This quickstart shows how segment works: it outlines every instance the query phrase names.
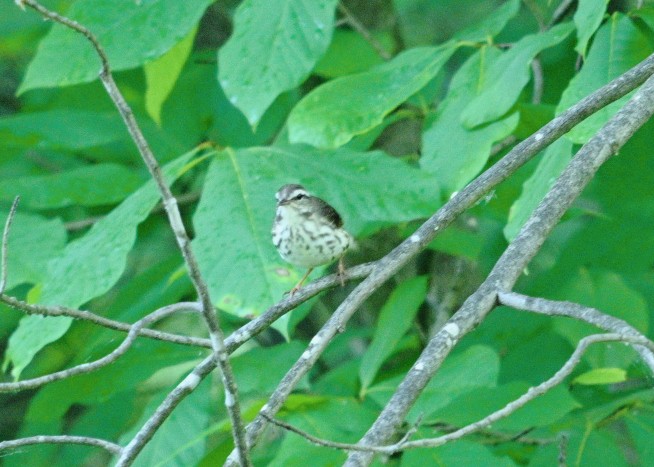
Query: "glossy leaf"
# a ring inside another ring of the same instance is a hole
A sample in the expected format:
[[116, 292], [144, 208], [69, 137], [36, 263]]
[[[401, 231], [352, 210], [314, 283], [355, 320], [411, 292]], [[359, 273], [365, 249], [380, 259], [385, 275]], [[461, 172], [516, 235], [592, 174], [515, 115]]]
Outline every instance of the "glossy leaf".
[[476, 85], [488, 71], [488, 66], [499, 59], [500, 54], [495, 48], [483, 47], [465, 62], [453, 77], [448, 94], [436, 111], [427, 121], [425, 130], [422, 135], [423, 150], [419, 165], [435, 175], [447, 194], [459, 190], [481, 171], [489, 158], [492, 145], [508, 135], [517, 126], [519, 117], [517, 113], [479, 128], [469, 129], [461, 121], [462, 112], [478, 94], [479, 90]]
[[359, 375], [361, 382], [361, 393], [364, 394], [374, 379], [385, 360], [392, 354], [400, 340], [413, 323], [417, 312], [424, 300], [427, 292], [427, 276], [417, 276], [403, 282], [395, 289], [381, 309], [373, 339], [363, 356], [359, 370]]
[[[224, 151], [213, 160], [205, 181], [202, 197], [194, 217], [196, 236], [194, 243], [201, 269], [210, 287], [213, 300], [219, 308], [241, 316], [257, 315], [274, 303], [297, 282], [305, 271], [292, 267], [281, 259], [272, 244], [270, 232], [275, 210], [274, 193], [285, 183], [302, 183], [310, 191], [326, 200], [339, 211], [349, 232], [356, 236], [367, 228], [428, 216], [436, 206], [437, 192], [432, 179], [418, 170], [380, 152], [360, 153], [346, 150], [332, 151], [319, 151], [305, 147], [255, 148]], [[352, 189], [352, 174], [356, 174], [357, 189]]]
[[220, 84], [231, 102], [242, 111], [252, 126], [256, 126], [265, 111], [282, 92], [295, 88], [306, 78], [331, 41], [336, 0], [328, 0], [317, 2], [310, 0], [271, 0], [267, 1], [245, 0], [237, 9], [234, 19], [234, 32], [230, 39], [218, 52]]
[[561, 138], [546, 149], [535, 171], [525, 182], [520, 196], [511, 207], [507, 224], [504, 229], [504, 234], [508, 241], [513, 240], [534, 210], [538, 206], [572, 157], [572, 143], [568, 140]]
[[539, 52], [556, 45], [562, 41], [569, 35], [573, 28], [570, 23], [564, 23], [556, 26], [546, 32], [523, 37], [508, 50], [491, 63], [487, 73], [477, 85], [478, 94], [465, 108], [461, 117], [464, 125], [471, 128], [494, 121], [503, 116], [513, 107], [530, 78], [530, 66], [533, 59]]
[[[652, 51], [652, 45], [627, 16], [615, 13], [598, 31], [589, 50], [587, 58], [581, 70], [571, 81], [568, 87], [564, 92], [557, 108], [557, 113], [564, 111], [586, 96], [599, 88], [645, 59]], [[583, 144], [611, 117], [619, 110], [629, 97], [625, 96], [617, 101], [603, 108], [582, 122], [570, 131], [566, 136], [574, 143]]]
[[442, 68], [457, 48], [449, 43], [438, 47], [429, 47], [410, 49], [397, 56], [392, 60], [368, 71], [332, 80], [320, 86], [303, 98], [291, 112], [288, 122], [290, 141], [294, 143], [307, 143], [317, 147], [333, 148], [341, 146], [349, 141], [356, 135], [364, 133], [381, 124], [386, 115], [426, 85]]
[[[128, 254], [135, 240], [137, 227], [148, 215], [160, 197], [153, 180], [151, 180], [98, 222], [83, 236], [67, 244], [60, 256], [51, 260], [48, 264], [45, 280], [38, 286], [38, 302], [47, 305], [61, 305], [75, 308], [106, 292], [118, 281], [126, 266]], [[19, 326], [10, 339], [5, 358], [5, 364], [10, 361], [13, 366], [12, 373], [16, 379], [40, 349], [61, 337], [70, 327], [73, 318], [61, 317], [45, 317], [34, 315], [23, 317]], [[186, 163], [195, 155], [195, 150], [178, 158], [163, 169], [169, 184], [178, 177]]]
[[[175, 0], [154, 0], [146, 2], [135, 2], [131, 0], [119, 0], [108, 2], [101, 0], [84, 0], [73, 3], [66, 15], [82, 24], [95, 34], [106, 52], [113, 71], [138, 67], [161, 56], [188, 34], [198, 21], [211, 1], [205, 0], [182, 2]], [[59, 24], [55, 24], [45, 38], [40, 42], [38, 50], [28, 69], [19, 89], [19, 94], [34, 88], [61, 86], [89, 82], [99, 78], [100, 61], [95, 51], [87, 40], [79, 34]]]

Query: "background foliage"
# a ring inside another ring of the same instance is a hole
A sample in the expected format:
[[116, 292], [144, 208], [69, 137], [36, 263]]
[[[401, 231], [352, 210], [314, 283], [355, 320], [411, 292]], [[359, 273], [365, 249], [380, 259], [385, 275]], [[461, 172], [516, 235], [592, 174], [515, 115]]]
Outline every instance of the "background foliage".
[[[267, 1], [51, 0], [44, 3], [90, 27], [107, 50], [118, 80], [180, 200], [201, 266], [228, 333], [281, 298], [303, 272], [283, 263], [269, 241], [275, 190], [284, 183], [299, 182], [337, 207], [361, 246], [346, 259], [350, 265], [383, 256], [425, 218], [502, 154], [498, 144], [526, 137], [557, 114], [652, 53], [654, 45], [654, 7], [647, 2], [580, 0], [550, 25], [559, 1], [392, 0], [343, 1], [281, 0]], [[23, 197], [9, 243], [9, 293], [32, 302], [80, 307], [130, 323], [159, 306], [194, 297], [173, 238], [141, 159], [97, 78], [99, 61], [82, 37], [0, 0], [0, 221], [17, 193]], [[428, 338], [484, 276], [574, 152], [621, 106], [618, 101], [587, 120], [518, 172], [448, 230], [369, 301], [333, 344], [281, 415], [285, 420], [322, 438], [354, 442], [367, 430]], [[620, 344], [593, 348], [571, 380], [479, 435], [435, 449], [410, 451], [389, 460], [392, 465], [553, 465], [559, 454], [558, 435], [566, 434], [569, 465], [652, 465], [654, 421], [652, 379], [633, 351]], [[621, 318], [647, 334], [654, 311], [654, 170], [651, 122], [606, 164], [525, 272], [516, 290], [545, 298], [580, 302]], [[475, 421], [556, 372], [591, 326], [499, 308], [456, 348], [415, 406], [407, 422], [420, 421], [420, 436]], [[141, 338], [123, 358], [99, 371], [51, 384], [37, 391], [0, 396], [0, 440], [40, 434], [81, 434], [125, 442], [178, 380], [206, 354], [196, 349]], [[26, 378], [98, 358], [117, 346], [122, 334], [71, 319], [28, 316], [0, 305], [0, 345], [4, 352], [3, 379]], [[255, 413], [323, 321], [345, 295], [349, 284], [299, 308], [232, 357], [246, 419]], [[164, 425], [136, 462], [142, 465], [216, 465], [232, 448], [218, 381], [202, 383]], [[296, 436], [273, 429], [253, 453], [256, 464], [285, 465], [332, 465], [345, 459], [341, 452], [316, 447]], [[5, 454], [3, 465], [104, 465], [110, 460], [93, 447], [36, 446]], [[197, 317], [183, 316], [166, 320], [162, 328], [195, 335], [205, 332]], [[193, 149], [209, 140], [214, 149]]]

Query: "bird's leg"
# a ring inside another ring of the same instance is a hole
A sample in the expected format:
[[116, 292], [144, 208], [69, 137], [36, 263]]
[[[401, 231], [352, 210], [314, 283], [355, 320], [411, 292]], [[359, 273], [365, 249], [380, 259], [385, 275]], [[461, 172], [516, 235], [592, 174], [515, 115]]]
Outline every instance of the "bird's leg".
[[290, 290], [289, 294], [291, 297], [299, 290], [303, 283], [308, 277], [312, 271], [313, 269], [314, 268], [309, 268], [305, 274], [299, 282]]
[[339, 277], [342, 288], [345, 284], [344, 280], [345, 274], [345, 268], [343, 256], [341, 256], [338, 263], [338, 271], [337, 273]]

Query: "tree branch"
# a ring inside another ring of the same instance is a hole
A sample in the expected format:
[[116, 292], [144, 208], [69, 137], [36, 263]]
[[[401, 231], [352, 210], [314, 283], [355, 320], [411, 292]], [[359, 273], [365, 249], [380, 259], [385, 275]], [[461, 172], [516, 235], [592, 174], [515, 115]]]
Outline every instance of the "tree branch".
[[27, 5], [45, 17], [61, 24], [83, 35], [93, 46], [102, 64], [99, 77], [112, 101], [120, 114], [152, 177], [158, 186], [171, 227], [183, 256], [191, 280], [202, 304], [202, 314], [208, 328], [214, 357], [220, 367], [225, 393], [225, 401], [232, 424], [232, 433], [239, 455], [241, 465], [247, 466], [251, 465], [245, 437], [245, 433], [238, 396], [238, 389], [224, 344], [224, 337], [209, 294], [208, 288], [200, 272], [190, 240], [182, 221], [177, 202], [164, 179], [160, 168], [129, 106], [115, 83], [105, 51], [93, 33], [79, 23], [47, 9], [34, 0], [19, 0], [19, 6]]
[[[648, 79], [654, 72], [654, 54], [638, 65], [590, 95], [551, 121], [537, 132], [517, 145], [492, 167], [482, 174], [454, 196], [429, 219], [412, 235], [379, 261], [368, 277], [355, 288], [311, 341], [306, 351], [287, 373], [253, 422], [248, 425], [247, 436], [249, 446], [253, 446], [259, 438], [266, 424], [264, 416], [273, 417], [297, 384], [315, 363], [336, 333], [343, 329], [349, 319], [363, 302], [389, 278], [393, 276], [403, 265], [427, 246], [439, 232], [445, 229], [452, 221], [482, 198], [485, 194], [507, 178], [531, 158], [587, 117], [626, 94]], [[420, 392], [433, 373], [428, 372], [415, 389], [396, 414], [388, 406], [383, 415], [386, 420], [381, 427], [377, 422], [371, 429], [374, 434], [366, 443], [378, 445], [393, 433]], [[465, 328], [453, 323], [446, 327], [433, 338], [428, 349], [429, 356], [444, 343], [454, 346], [454, 338], [460, 338], [459, 332]], [[475, 301], [487, 294], [484, 305], [490, 309], [495, 299], [495, 288], [488, 285], [495, 280], [496, 276], [474, 295]], [[442, 354], [429, 362], [417, 361], [408, 377], [411, 382], [422, 369], [422, 364], [440, 364], [449, 351], [449, 347]], [[236, 460], [233, 452], [227, 460], [226, 465], [235, 465]], [[474, 326], [474, 319], [467, 325]]]
[[[425, 386], [438, 369], [456, 343], [482, 321], [495, 305], [498, 292], [511, 289], [524, 269], [536, 253], [559, 220], [604, 162], [617, 151], [654, 112], [654, 78], [650, 77], [636, 93], [604, 127], [583, 146], [565, 169], [514, 240], [508, 247], [484, 282], [464, 303], [448, 322], [430, 341], [410, 370], [376, 421], [359, 443], [369, 445], [380, 445], [392, 436]], [[367, 465], [372, 459], [372, 455], [365, 453], [353, 453], [345, 464], [351, 466]], [[532, 140], [542, 141], [545, 136], [543, 129], [524, 142]], [[545, 127], [554, 124], [571, 110], [576, 109], [578, 105], [556, 118]], [[487, 172], [467, 187], [464, 192], [485, 178]], [[521, 143], [493, 168], [500, 164], [525, 143]], [[645, 61], [651, 63], [652, 55]]]
[[57, 436], [37, 436], [21, 438], [16, 440], [0, 441], [0, 452], [4, 450], [13, 449], [25, 446], [37, 444], [77, 444], [100, 447], [114, 455], [120, 454], [123, 448], [119, 445], [102, 439], [80, 436], [61, 435]]
[[1, 255], [0, 262], [0, 295], [4, 292], [7, 281], [7, 270], [8, 248], [8, 240], [11, 227], [17, 208], [20, 198], [19, 196], [16, 196], [13, 202], [7, 217], [3, 231], [0, 255]]
[[[625, 321], [606, 314], [594, 308], [583, 306], [579, 304], [565, 301], [555, 301], [531, 297], [514, 292], [498, 292], [498, 303], [517, 309], [552, 316], [565, 316], [589, 323], [605, 331], [636, 338], [647, 339], [643, 334]], [[654, 375], [654, 354], [648, 348], [638, 345], [633, 346], [650, 369]]]
[[[531, 388], [525, 393], [502, 408], [473, 423], [438, 437], [412, 441], [402, 440], [395, 444], [384, 446], [374, 446], [334, 442], [316, 437], [287, 423], [264, 416], [270, 422], [280, 427], [297, 434], [318, 445], [343, 450], [356, 452], [379, 453], [389, 455], [405, 450], [419, 448], [434, 448], [478, 432], [489, 427], [494, 423], [510, 415], [531, 401], [544, 394], [564, 381], [578, 365], [589, 346], [598, 343], [615, 341], [645, 346], [650, 350], [654, 350], [654, 343], [643, 337], [634, 337], [611, 333], [609, 334], [599, 334], [585, 337], [581, 340], [573, 353], [560, 369], [551, 378], [536, 386]], [[505, 437], [505, 441], [516, 437]], [[540, 442], [536, 444], [544, 444]]]

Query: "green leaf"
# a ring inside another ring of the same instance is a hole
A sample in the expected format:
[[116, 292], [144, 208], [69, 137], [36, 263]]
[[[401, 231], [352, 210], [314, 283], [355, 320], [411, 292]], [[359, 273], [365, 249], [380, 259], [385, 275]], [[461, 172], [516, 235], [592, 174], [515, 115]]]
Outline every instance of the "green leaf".
[[[630, 18], [615, 12], [612, 17], [599, 29], [590, 48], [587, 58], [580, 72], [573, 78], [565, 91], [557, 108], [557, 113], [561, 113], [591, 93], [634, 66], [646, 58], [652, 51], [652, 47], [649, 41], [632, 22]], [[575, 143], [583, 144], [594, 134], [619, 110], [629, 97], [628, 95], [603, 108], [582, 122], [570, 131], [566, 136]]]
[[[430, 414], [446, 406], [456, 398], [477, 388], [488, 388], [496, 386], [499, 370], [499, 357], [492, 348], [486, 346], [479, 345], [471, 347], [460, 353], [451, 356], [446, 359], [438, 372], [431, 380], [412, 409], [407, 419], [414, 421], [426, 414]], [[381, 406], [386, 404], [403, 377], [397, 377], [372, 385], [367, 395]]]
[[[200, 384], [195, 390], [182, 400], [178, 407], [169, 415], [139, 455], [133, 465], [138, 466], [177, 465], [181, 466], [195, 465], [204, 456], [207, 433], [205, 433], [212, 413], [211, 407], [211, 389], [210, 378]], [[125, 446], [148, 420], [169, 392], [171, 388], [166, 388], [154, 396], [145, 408], [144, 412], [132, 429], [121, 437], [120, 443]]]
[[504, 235], [508, 241], [512, 241], [518, 233], [526, 221], [545, 196], [572, 157], [572, 143], [565, 138], [561, 138], [547, 148], [534, 172], [524, 183], [521, 195], [513, 204], [510, 209], [508, 221], [504, 229]]
[[[135, 2], [131, 0], [119, 0], [108, 2], [101, 0], [79, 0], [72, 5], [66, 16], [77, 21], [94, 33], [105, 50], [113, 71], [138, 67], [161, 56], [186, 36], [197, 23], [211, 0], [201, 0], [189, 2], [180, 2], [176, 0], [153, 0], [145, 2]], [[78, 33], [56, 23], [39, 45], [37, 53], [29, 66], [19, 89], [19, 94], [34, 88], [63, 86], [93, 81], [99, 77], [100, 60], [89, 42]]]
[[349, 141], [355, 136], [366, 132], [383, 122], [385, 116], [427, 84], [442, 68], [456, 49], [451, 42], [438, 47], [426, 47], [407, 50], [390, 61], [365, 72], [336, 79], [320, 86], [303, 98], [292, 111], [288, 120], [290, 142], [307, 143], [317, 147], [335, 148], [341, 146]]
[[[384, 62], [382, 58], [369, 41], [356, 31], [343, 29], [336, 29], [331, 42], [325, 54], [317, 63], [314, 72], [327, 78], [333, 78], [365, 71]], [[374, 39], [378, 41], [387, 51], [394, 50], [395, 45], [391, 33], [373, 33]]]
[[583, 373], [576, 377], [572, 382], [573, 384], [588, 385], [605, 385], [623, 382], [627, 380], [627, 371], [621, 368], [597, 368]]
[[191, 52], [197, 28], [193, 28], [182, 40], [163, 55], [156, 60], [145, 64], [144, 69], [147, 85], [145, 97], [145, 106], [148, 113], [156, 123], [161, 124], [161, 107], [171, 92], [180, 74], [185, 63]]
[[472, 128], [496, 120], [504, 115], [511, 109], [518, 99], [530, 76], [530, 65], [533, 59], [538, 53], [559, 43], [565, 39], [573, 29], [571, 22], [555, 26], [547, 32], [525, 36], [495, 60], [491, 64], [486, 75], [481, 77], [476, 86], [478, 95], [466, 106], [461, 117], [465, 126]]
[[580, 0], [573, 18], [577, 31], [577, 44], [574, 49], [585, 58], [588, 42], [600, 25], [604, 16], [608, 4], [608, 0]]
[[[47, 219], [37, 215], [21, 213], [19, 208], [12, 225], [8, 242], [7, 275], [7, 291], [20, 283], [36, 283], [46, 279], [46, 268], [49, 261], [62, 253], [66, 240], [66, 232], [63, 224], [59, 218]], [[7, 213], [1, 213], [0, 218], [0, 223], [4, 228]]]
[[426, 297], [428, 280], [427, 276], [417, 276], [402, 282], [392, 293], [381, 310], [373, 339], [363, 356], [359, 371], [359, 375], [361, 382], [361, 394], [364, 394], [374, 379], [382, 365], [395, 349], [399, 341], [411, 326], [418, 310]]
[[49, 175], [25, 177], [9, 180], [0, 181], [0, 199], [10, 200], [16, 195], [21, 195], [21, 204], [32, 209], [55, 209], [73, 205], [86, 206], [93, 206], [114, 204], [124, 199], [143, 183], [143, 179], [133, 169], [115, 164], [97, 164]]
[[213, 160], [206, 178], [202, 196], [194, 217], [196, 236], [194, 244], [201, 270], [209, 285], [213, 301], [219, 308], [241, 316], [257, 315], [275, 302], [296, 283], [304, 272], [288, 265], [281, 259], [272, 244], [270, 231], [275, 211], [274, 194], [283, 184], [297, 182], [304, 184], [308, 190], [325, 199], [339, 211], [349, 232], [356, 236], [365, 229], [427, 216], [435, 210], [437, 189], [428, 175], [380, 152], [360, 153], [342, 149], [337, 151], [320, 151], [302, 146], [282, 148], [253, 148], [223, 151]]
[[[129, 253], [135, 240], [137, 227], [148, 215], [161, 196], [153, 181], [152, 179], [97, 223], [83, 236], [69, 243], [58, 258], [49, 261], [44, 281], [39, 286], [40, 292], [39, 303], [47, 305], [61, 305], [75, 308], [108, 291], [118, 280], [124, 271]], [[41, 348], [63, 336], [70, 326], [73, 318], [61, 317], [46, 317], [34, 315], [24, 317], [10, 339], [5, 358], [5, 366], [9, 361], [13, 365], [12, 374], [16, 379]], [[180, 176], [185, 165], [198, 151], [194, 150], [167, 164], [163, 170], [166, 180], [169, 184]]]
[[242, 111], [252, 126], [256, 126], [265, 111], [279, 94], [300, 85], [326, 50], [331, 40], [336, 0], [326, 0], [318, 2], [311, 0], [273, 0], [265, 1], [245, 0], [237, 9], [234, 19], [234, 33], [218, 53], [220, 84], [231, 102]]
[[[477, 442], [469, 441], [464, 439], [451, 442], [436, 448], [422, 449], [410, 449], [403, 452], [402, 455], [401, 467], [423, 467], [427, 465], [445, 467], [451, 466], [462, 467], [514, 467], [518, 465], [506, 457], [499, 457], [495, 455], [490, 447], [484, 446]], [[414, 436], [415, 439], [427, 439], [435, 436], [433, 429], [419, 429]]]
[[499, 121], [474, 129], [467, 128], [461, 121], [462, 112], [478, 94], [477, 84], [488, 71], [489, 64], [495, 63], [501, 54], [493, 47], [483, 47], [465, 62], [453, 77], [448, 94], [444, 100], [438, 107], [434, 115], [428, 119], [422, 138], [423, 150], [419, 165], [435, 175], [447, 194], [459, 190], [479, 173], [487, 162], [493, 143], [507, 136], [516, 126], [519, 119], [517, 113]]
[[455, 35], [454, 39], [461, 41], [482, 42], [487, 41], [501, 32], [509, 21], [515, 17], [520, 8], [520, 0], [508, 0], [500, 6], [495, 8], [479, 22], [468, 27]]
[[[479, 388], [458, 397], [446, 407], [432, 414], [432, 418], [458, 426], [464, 426], [481, 419], [498, 410], [527, 392], [530, 385], [523, 382], [513, 382], [499, 386], [488, 388]], [[492, 427], [503, 430], [515, 430], [519, 432], [531, 427], [538, 427], [550, 425], [580, 406], [564, 386], [557, 386], [541, 396], [534, 399], [507, 417], [494, 423]]]

